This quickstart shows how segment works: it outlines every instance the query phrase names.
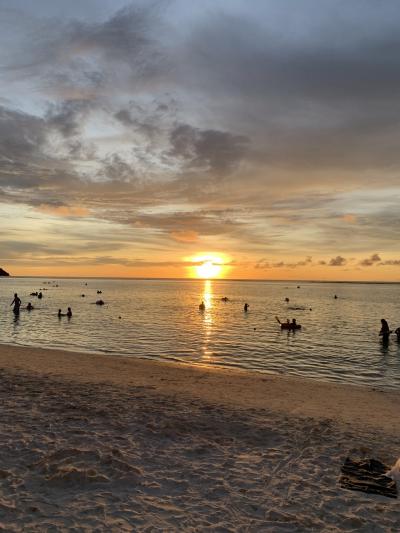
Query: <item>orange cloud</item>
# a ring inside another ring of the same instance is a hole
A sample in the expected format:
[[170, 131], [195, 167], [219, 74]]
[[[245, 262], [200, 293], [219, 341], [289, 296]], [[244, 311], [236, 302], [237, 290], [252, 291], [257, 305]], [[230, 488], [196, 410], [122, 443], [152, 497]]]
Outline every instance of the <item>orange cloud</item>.
[[52, 215], [64, 217], [81, 217], [89, 215], [89, 210], [86, 208], [78, 206], [51, 206], [42, 204], [36, 209], [41, 212]]
[[355, 215], [351, 214], [345, 214], [344, 216], [343, 214], [342, 220], [343, 220], [348, 223], [355, 223], [357, 221], [357, 217]]
[[188, 231], [183, 230], [179, 231], [171, 232], [170, 235], [172, 239], [178, 242], [184, 242], [188, 243], [197, 242], [199, 239], [198, 233], [196, 231], [186, 230]]

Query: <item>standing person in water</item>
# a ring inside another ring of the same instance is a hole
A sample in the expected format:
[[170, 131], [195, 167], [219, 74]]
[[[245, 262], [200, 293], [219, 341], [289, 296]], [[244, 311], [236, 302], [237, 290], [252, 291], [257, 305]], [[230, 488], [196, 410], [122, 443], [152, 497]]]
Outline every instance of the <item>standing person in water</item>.
[[68, 307], [66, 315], [68, 318], [72, 317], [72, 311], [70, 307]]
[[249, 305], [250, 304], [246, 303], [244, 305], [244, 312], [247, 312], [248, 310]]
[[389, 340], [389, 336], [391, 332], [389, 328], [388, 322], [384, 319], [381, 319], [381, 329], [379, 335], [382, 336], [382, 340], [385, 342], [387, 342]]
[[14, 305], [14, 306], [13, 310], [14, 314], [18, 315], [20, 311], [21, 301], [16, 292], [14, 295], [14, 298], [10, 305]]

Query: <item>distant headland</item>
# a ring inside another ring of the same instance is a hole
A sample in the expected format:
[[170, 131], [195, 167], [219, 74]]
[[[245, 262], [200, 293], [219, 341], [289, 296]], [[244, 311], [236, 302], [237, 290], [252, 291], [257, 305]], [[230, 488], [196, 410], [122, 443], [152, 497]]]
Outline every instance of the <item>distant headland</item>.
[[1, 268], [0, 269], [0, 276], [9, 276], [10, 274]]

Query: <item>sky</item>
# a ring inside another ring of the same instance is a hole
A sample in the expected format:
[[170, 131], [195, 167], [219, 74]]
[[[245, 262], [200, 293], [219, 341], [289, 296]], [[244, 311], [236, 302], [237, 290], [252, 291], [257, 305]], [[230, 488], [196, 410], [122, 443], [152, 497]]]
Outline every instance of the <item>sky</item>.
[[0, 0], [0, 266], [14, 275], [147, 277], [198, 277], [219, 276], [227, 278], [400, 281], [400, 107], [399, 2], [371, 0], [164, 0], [127, 2], [120, 0]]

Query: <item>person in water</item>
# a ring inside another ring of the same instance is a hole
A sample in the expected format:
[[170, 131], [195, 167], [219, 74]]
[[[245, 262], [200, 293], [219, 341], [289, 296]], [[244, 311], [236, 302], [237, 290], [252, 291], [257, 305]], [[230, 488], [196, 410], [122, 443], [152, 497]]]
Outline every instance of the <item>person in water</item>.
[[32, 302], [28, 302], [27, 307], [26, 305], [26, 310], [30, 311], [34, 309], [34, 306], [30, 303]]
[[399, 327], [393, 332], [395, 333], [397, 337], [397, 341], [400, 342], [400, 327]]
[[199, 310], [203, 311], [204, 309], [205, 311], [205, 305], [203, 300], [200, 305], [199, 303]]
[[71, 316], [72, 318], [72, 311], [70, 307], [68, 307], [67, 311], [66, 316], [70, 318]]
[[244, 305], [244, 312], [247, 312], [248, 310], [249, 305], [250, 304], [246, 303]]
[[294, 329], [293, 330], [297, 329], [297, 323], [295, 318], [293, 318], [291, 323], [290, 324], [290, 329]]
[[379, 335], [382, 336], [382, 340], [386, 342], [389, 338], [389, 336], [391, 332], [389, 328], [388, 322], [384, 319], [381, 319], [381, 329]]
[[18, 315], [20, 311], [21, 301], [16, 292], [14, 295], [14, 298], [10, 305], [14, 305], [14, 306], [13, 310], [14, 314]]

